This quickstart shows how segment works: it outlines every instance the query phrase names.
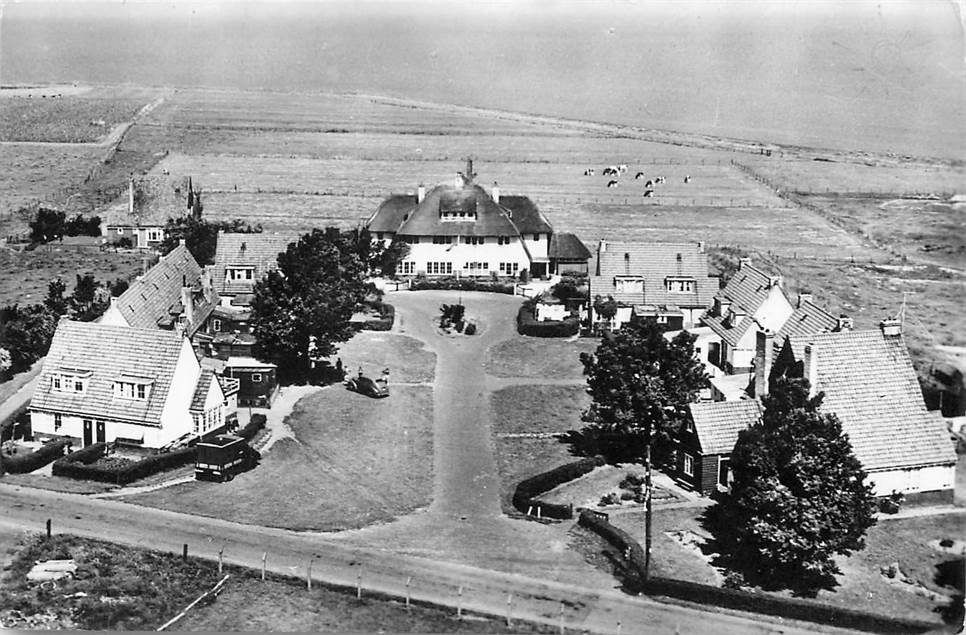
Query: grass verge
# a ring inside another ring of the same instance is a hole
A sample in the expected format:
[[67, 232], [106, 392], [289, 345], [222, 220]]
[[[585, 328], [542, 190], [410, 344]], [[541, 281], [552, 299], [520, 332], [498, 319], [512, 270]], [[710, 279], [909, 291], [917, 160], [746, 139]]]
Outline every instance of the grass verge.
[[491, 348], [486, 355], [485, 369], [488, 374], [503, 378], [570, 379], [581, 380], [583, 376], [583, 368], [579, 359], [580, 352], [592, 353], [600, 342], [595, 338], [582, 338], [575, 341], [540, 338], [532, 338], [516, 335], [509, 339]]

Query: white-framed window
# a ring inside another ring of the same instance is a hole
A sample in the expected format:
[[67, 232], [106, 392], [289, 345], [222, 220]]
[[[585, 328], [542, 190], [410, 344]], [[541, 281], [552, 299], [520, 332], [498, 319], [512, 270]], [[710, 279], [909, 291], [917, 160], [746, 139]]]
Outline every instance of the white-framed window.
[[694, 476], [694, 458], [691, 454], [683, 453], [683, 471], [686, 476]]
[[538, 232], [537, 234], [533, 234], [533, 241], [539, 241], [540, 239], [540, 235]]
[[52, 386], [53, 390], [60, 391], [62, 390], [62, 379], [60, 375], [53, 375], [52, 380]]
[[382, 232], [377, 232], [377, 234], [376, 235], [378, 240], [380, 240], [380, 241], [384, 239], [384, 233]]
[[408, 244], [420, 244], [420, 236], [403, 236], [402, 241]]
[[62, 426], [63, 421], [62, 420], [62, 413], [54, 413], [53, 422], [54, 420], [54, 429], [55, 431], [59, 430]]
[[471, 274], [475, 273], [479, 273], [489, 271], [489, 267], [487, 262], [466, 262], [463, 270], [468, 270]]
[[619, 293], [638, 293], [643, 294], [644, 290], [644, 281], [643, 277], [616, 277], [614, 282], [615, 286], [615, 290]]
[[432, 240], [434, 244], [448, 245], [453, 243], [456, 237], [434, 235]]
[[411, 275], [415, 273], [415, 261], [404, 261], [400, 263], [400, 270], [401, 274], [406, 275]]
[[193, 427], [193, 432], [196, 434], [202, 434], [203, 417], [200, 413], [192, 413]]
[[148, 241], [157, 242], [162, 240], [162, 234], [161, 230], [157, 229], [149, 229], [147, 234], [148, 238], [147, 237]]
[[149, 384], [145, 383], [119, 380], [114, 382], [113, 389], [114, 398], [137, 400], [142, 401], [146, 401], [150, 393]]
[[73, 388], [74, 392], [82, 393], [85, 389], [85, 383], [83, 379], [78, 378], [74, 378], [73, 383]]
[[519, 263], [513, 262], [500, 262], [499, 265], [499, 273], [507, 275], [516, 275], [519, 270]]
[[452, 262], [427, 262], [427, 274], [439, 275], [448, 274], [452, 274]]
[[236, 266], [226, 268], [226, 281], [230, 282], [235, 281], [251, 281], [254, 277], [254, 266], [248, 266], [240, 267]]
[[695, 289], [695, 281], [693, 278], [675, 277], [669, 277], [665, 279], [665, 288], [668, 293], [692, 293]]
[[222, 328], [222, 323], [220, 319], [213, 319], [212, 322], [212, 328], [214, 332], [221, 332]]
[[251, 376], [251, 382], [254, 383], [261, 383], [262, 381], [262, 375], [259, 373], [252, 373]]

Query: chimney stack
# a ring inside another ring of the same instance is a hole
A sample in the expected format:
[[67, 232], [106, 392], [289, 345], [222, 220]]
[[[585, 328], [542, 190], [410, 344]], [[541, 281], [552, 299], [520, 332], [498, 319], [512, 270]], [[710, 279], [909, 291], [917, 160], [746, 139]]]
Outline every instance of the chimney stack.
[[425, 197], [426, 191], [424, 184], [419, 184], [417, 188], [416, 199], [417, 197], [417, 204], [422, 203]]
[[702, 241], [698, 241], [697, 244], [697, 248], [700, 253], [704, 253], [705, 251], [705, 243]]
[[738, 269], [740, 270], [747, 266], [751, 264], [751, 258], [747, 257], [740, 257], [739, 260], [738, 265]]
[[803, 376], [809, 383], [809, 397], [813, 397], [817, 393], [818, 369], [817, 351], [813, 342], [805, 345], [804, 349], [803, 370]]
[[193, 308], [192, 291], [190, 287], [186, 286], [186, 280], [183, 280], [183, 285], [181, 289], [181, 301], [183, 308], [183, 314], [188, 324], [193, 322]]
[[180, 238], [179, 241], [179, 246], [186, 246], [186, 241], [184, 238]]
[[599, 253], [605, 253], [607, 250], [607, 244], [606, 240], [602, 239], [601, 238], [599, 245]]
[[715, 302], [716, 314], [719, 316], [725, 316], [731, 308], [732, 303], [729, 298], [719, 296], [715, 298]]
[[495, 203], [499, 204], [500, 200], [500, 189], [497, 182], [494, 181], [492, 188], [492, 197]]
[[810, 293], [799, 293], [798, 300], [796, 308], [801, 308], [805, 302], [813, 303], [813, 295]]
[[134, 212], [134, 180], [133, 173], [129, 180], [129, 215], [133, 216]]
[[776, 287], [783, 288], [783, 277], [780, 275], [773, 275], [769, 277], [769, 288]]
[[902, 335], [902, 325], [900, 320], [896, 318], [888, 318], [880, 322], [880, 326], [883, 336], [888, 337], [897, 337]]
[[754, 389], [755, 397], [760, 399], [768, 394], [769, 386], [769, 379], [771, 374], [775, 333], [769, 329], [758, 330], [756, 337], [756, 348], [754, 382]]
[[150, 267], [149, 262], [149, 256], [146, 254], [144, 254], [141, 259], [142, 265], [141, 276], [145, 275]]
[[837, 319], [836, 331], [851, 331], [854, 327], [854, 323], [853, 319], [849, 317], [842, 313]]

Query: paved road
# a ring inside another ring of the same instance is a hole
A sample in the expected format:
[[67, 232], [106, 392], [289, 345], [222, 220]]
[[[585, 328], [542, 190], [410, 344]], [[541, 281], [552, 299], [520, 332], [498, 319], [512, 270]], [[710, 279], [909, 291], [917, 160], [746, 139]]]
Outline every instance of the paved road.
[[0, 484], [0, 534], [31, 528], [41, 531], [47, 518], [53, 519], [53, 530], [109, 540], [121, 544], [177, 552], [187, 543], [191, 555], [214, 559], [223, 548], [225, 562], [259, 568], [263, 552], [269, 552], [267, 568], [277, 573], [305, 575], [308, 561], [313, 560], [313, 579], [354, 587], [361, 573], [364, 589], [405, 597], [407, 579], [411, 579], [412, 598], [457, 607], [459, 587], [463, 587], [462, 608], [504, 616], [507, 606], [508, 594], [512, 594], [512, 617], [556, 625], [560, 623], [561, 607], [567, 628], [598, 633], [617, 633], [619, 621], [622, 633], [706, 633], [712, 626], [717, 633], [804, 633], [809, 631], [734, 616], [715, 614], [679, 606], [663, 604], [611, 590], [591, 591], [583, 587], [458, 564], [346, 545], [325, 536], [241, 524], [136, 506], [116, 501]]

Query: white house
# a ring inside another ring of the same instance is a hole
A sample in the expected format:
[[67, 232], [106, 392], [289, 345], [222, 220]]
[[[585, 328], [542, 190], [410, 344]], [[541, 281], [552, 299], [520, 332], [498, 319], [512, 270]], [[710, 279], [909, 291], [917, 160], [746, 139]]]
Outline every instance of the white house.
[[528, 197], [502, 195], [496, 183], [489, 192], [474, 182], [473, 162], [468, 160], [466, 171], [458, 174], [455, 183], [439, 185], [428, 191], [420, 185], [415, 195], [394, 195], [384, 201], [365, 224], [374, 237], [388, 246], [394, 239], [410, 245], [410, 252], [397, 269], [397, 273], [406, 276], [421, 274], [429, 276], [490, 276], [517, 277], [524, 268], [534, 277], [542, 277], [548, 274], [556, 263], [567, 268], [577, 267], [581, 254], [579, 242], [572, 234], [556, 245], [551, 259], [552, 226]]
[[178, 203], [170, 203], [166, 200], [159, 202], [152, 201], [145, 204], [135, 204], [135, 183], [133, 177], [129, 180], [128, 203], [109, 206], [103, 216], [101, 226], [102, 236], [110, 242], [115, 242], [125, 238], [131, 241], [131, 247], [144, 248], [157, 248], [165, 237], [164, 228], [169, 218], [185, 216], [186, 210]]
[[702, 316], [701, 321], [713, 331], [721, 341], [713, 345], [708, 359], [728, 373], [745, 373], [751, 370], [754, 357], [757, 331], [765, 329], [778, 333], [795, 310], [785, 293], [781, 275], [769, 275], [751, 265], [749, 259], [742, 258], [739, 267], [725, 287], [715, 296], [713, 306]]
[[203, 371], [188, 339], [177, 331], [150, 329], [62, 320], [58, 326], [38, 379], [29, 408], [33, 433], [42, 436], [64, 436], [78, 439], [85, 446], [97, 442], [120, 440], [157, 449], [186, 435], [209, 435], [223, 429], [233, 401], [210, 370]]

